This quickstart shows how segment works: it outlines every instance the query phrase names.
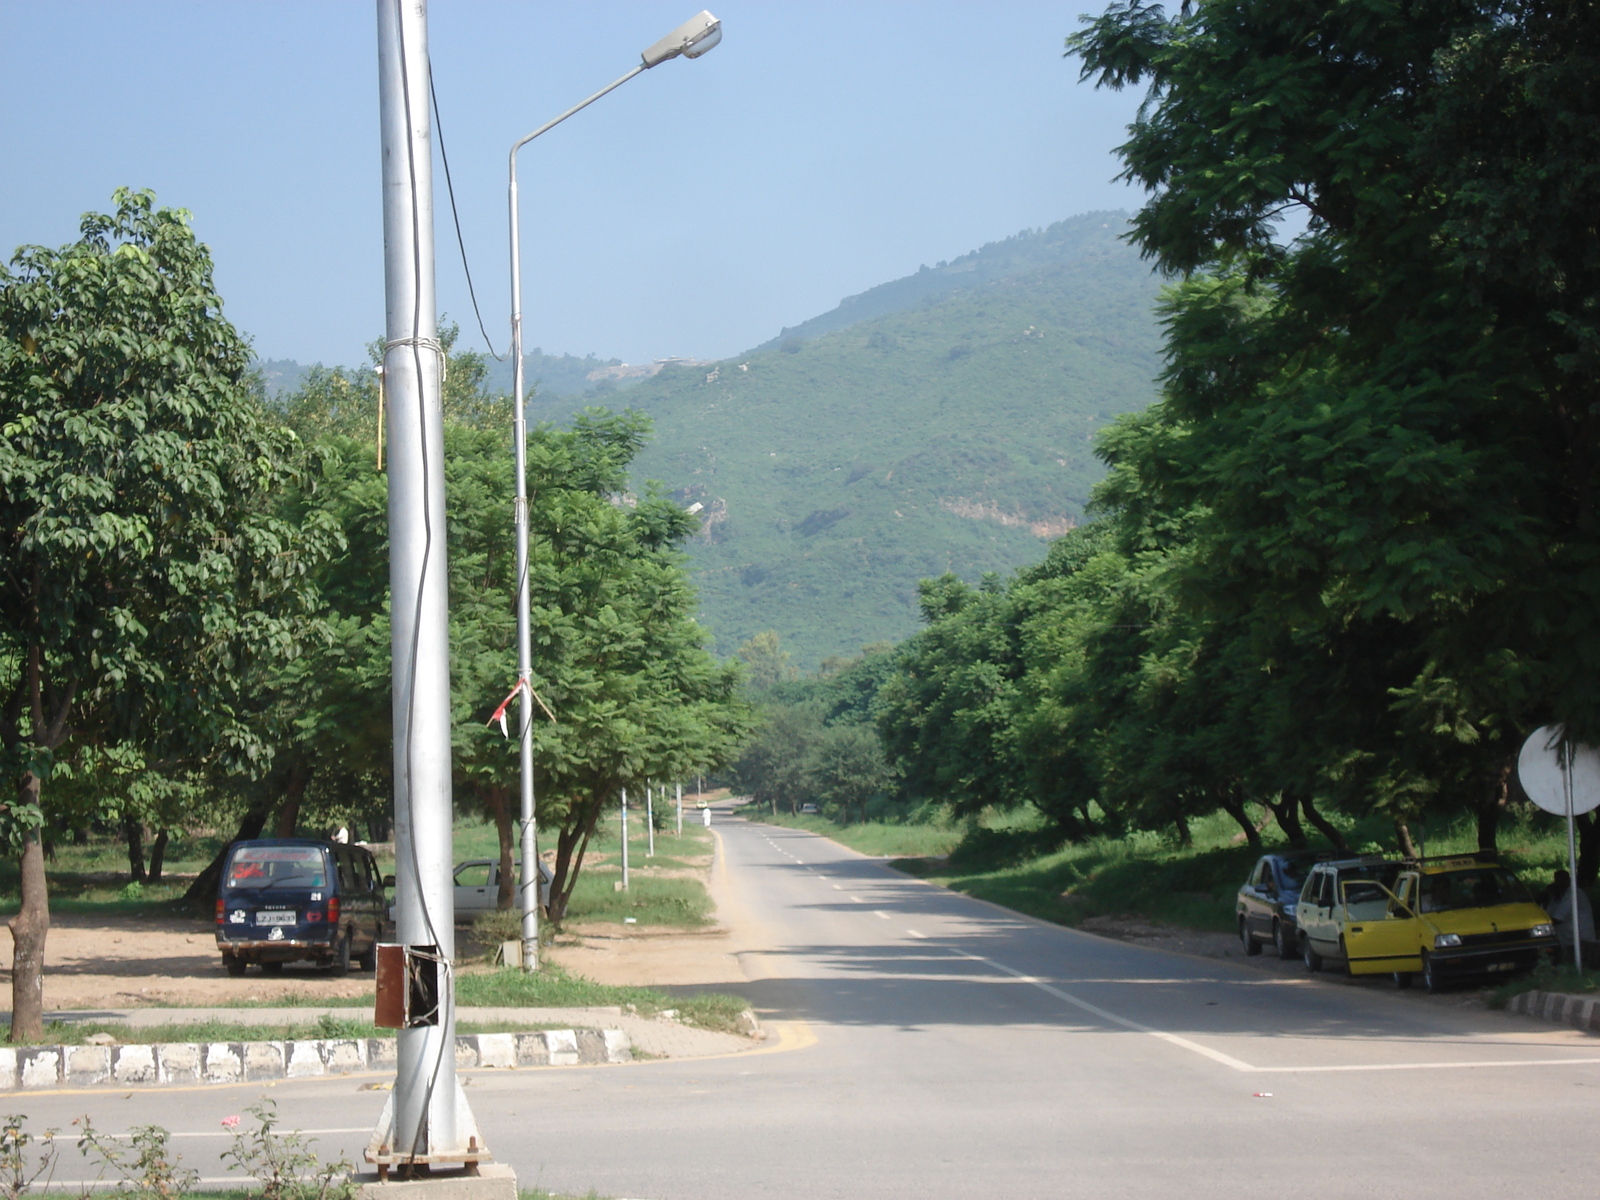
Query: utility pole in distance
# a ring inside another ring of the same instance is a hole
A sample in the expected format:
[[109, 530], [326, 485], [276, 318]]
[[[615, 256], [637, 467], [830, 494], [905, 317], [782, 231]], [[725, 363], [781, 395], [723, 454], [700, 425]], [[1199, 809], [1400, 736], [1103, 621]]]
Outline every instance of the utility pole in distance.
[[399, 946], [385, 947], [397, 969], [379, 974], [400, 1010], [396, 1082], [367, 1156], [384, 1178], [393, 1167], [404, 1176], [427, 1164], [463, 1165], [488, 1158], [456, 1076], [452, 863], [451, 735], [446, 538], [441, 392], [444, 362], [436, 323], [426, 0], [377, 0], [386, 317], [383, 375], [389, 412], [388, 527], [390, 548], [396, 867], [396, 934]]

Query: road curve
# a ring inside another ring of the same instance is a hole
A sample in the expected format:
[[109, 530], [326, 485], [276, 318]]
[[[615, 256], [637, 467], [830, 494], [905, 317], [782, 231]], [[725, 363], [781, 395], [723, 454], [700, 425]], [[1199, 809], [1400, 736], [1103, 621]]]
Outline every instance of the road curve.
[[[467, 1094], [490, 1146], [527, 1187], [659, 1200], [742, 1200], [749, 1197], [1228, 1197], [1291, 1190], [1317, 1196], [1477, 1197], [1511, 1192], [1547, 1198], [1593, 1195], [1600, 1039], [1483, 1010], [1480, 1003], [1259, 973], [1241, 965], [1189, 958], [1054, 927], [908, 878], [813, 834], [721, 816], [715, 869], [719, 900], [758, 945], [740, 957], [746, 979], [730, 980], [784, 1036], [769, 1051], [705, 1060], [471, 1075]], [[16, 1097], [37, 1127], [88, 1111], [108, 1130], [154, 1120], [181, 1133], [176, 1147], [209, 1178], [219, 1175], [217, 1121], [262, 1094], [275, 1097], [284, 1116], [355, 1159], [383, 1099], [350, 1079], [272, 1087]]]

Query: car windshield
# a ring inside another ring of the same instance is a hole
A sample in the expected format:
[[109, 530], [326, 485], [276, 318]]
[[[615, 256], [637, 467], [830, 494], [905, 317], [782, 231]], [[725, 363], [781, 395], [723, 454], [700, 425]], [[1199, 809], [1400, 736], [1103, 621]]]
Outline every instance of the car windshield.
[[326, 856], [321, 848], [310, 846], [242, 846], [235, 851], [226, 878], [227, 888], [270, 888], [291, 886], [309, 888], [325, 888], [327, 879]]
[[1520, 903], [1532, 903], [1532, 898], [1525, 886], [1508, 870], [1498, 867], [1476, 868], [1421, 875], [1419, 900], [1422, 913]]
[[1300, 872], [1302, 865], [1310, 865], [1291, 862], [1282, 862], [1280, 866], [1280, 874], [1284, 885], [1287, 890], [1298, 892], [1303, 888], [1303, 877]]

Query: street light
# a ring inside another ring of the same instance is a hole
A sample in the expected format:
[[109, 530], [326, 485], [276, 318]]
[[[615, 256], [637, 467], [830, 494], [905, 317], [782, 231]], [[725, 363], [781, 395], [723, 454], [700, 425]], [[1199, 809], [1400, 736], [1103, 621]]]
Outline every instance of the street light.
[[528, 560], [528, 512], [526, 482], [525, 406], [522, 331], [517, 153], [524, 146], [642, 72], [676, 57], [698, 58], [721, 42], [721, 22], [708, 11], [703, 11], [642, 52], [640, 63], [610, 84], [517, 141], [509, 151], [509, 205], [512, 308], [511, 323], [514, 382], [514, 449], [516, 484], [514, 515], [516, 549], [520, 775], [522, 969], [532, 971], [537, 965], [537, 907], [539, 896], [533, 785], [530, 586]]

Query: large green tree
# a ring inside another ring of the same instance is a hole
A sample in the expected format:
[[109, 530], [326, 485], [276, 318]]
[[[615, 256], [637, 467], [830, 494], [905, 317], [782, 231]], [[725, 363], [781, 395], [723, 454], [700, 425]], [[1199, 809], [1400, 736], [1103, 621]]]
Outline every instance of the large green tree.
[[247, 721], [242, 690], [255, 661], [295, 654], [309, 604], [305, 573], [326, 546], [319, 525], [301, 526], [280, 519], [276, 501], [295, 458], [292, 435], [267, 418], [248, 385], [249, 347], [222, 315], [209, 256], [181, 210], [157, 208], [151, 193], [120, 190], [114, 213], [85, 215], [80, 240], [63, 248], [23, 247], [0, 273], [0, 535], [6, 539], [0, 598], [0, 730], [16, 793], [5, 814], [21, 868], [21, 908], [10, 924], [15, 944], [12, 1038], [41, 1036], [43, 960], [49, 917], [39, 827], [49, 806], [52, 765], [80, 743], [135, 746], [150, 761], [199, 763], [225, 757], [245, 759], [261, 747]]

